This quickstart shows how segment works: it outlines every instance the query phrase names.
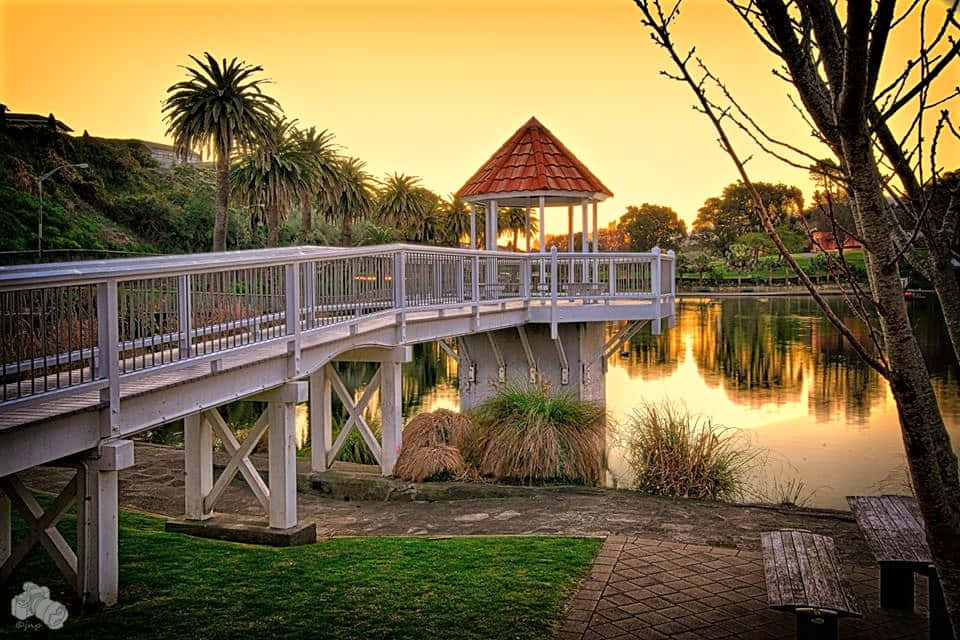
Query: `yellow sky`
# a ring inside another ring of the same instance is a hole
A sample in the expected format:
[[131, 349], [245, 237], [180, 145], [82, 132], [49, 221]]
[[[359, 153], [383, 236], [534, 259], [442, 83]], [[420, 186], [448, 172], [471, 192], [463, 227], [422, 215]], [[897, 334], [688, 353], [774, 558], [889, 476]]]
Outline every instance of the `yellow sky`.
[[[534, 114], [612, 189], [616, 197], [600, 206], [602, 225], [619, 216], [626, 205], [650, 202], [673, 206], [689, 223], [704, 200], [736, 178], [705, 119], [692, 111], [690, 91], [657, 75], [666, 62], [641, 27], [639, 12], [630, 0], [287, 0], [283, 2], [207, 0], [189, 2], [73, 0], [66, 2], [0, 0], [0, 99], [14, 111], [54, 113], [80, 133], [86, 129], [91, 135], [165, 140], [160, 108], [167, 87], [181, 78], [188, 53], [237, 56], [263, 66], [286, 113], [304, 124], [330, 129], [348, 153], [363, 158], [376, 176], [393, 170], [421, 176], [428, 187], [445, 194], [456, 190], [509, 135]], [[780, 135], [805, 143], [810, 137], [785, 100], [786, 85], [769, 74], [774, 62], [720, 0], [689, 0], [677, 36], [682, 43], [693, 43], [753, 113]], [[789, 169], [759, 154], [749, 163], [755, 179], [790, 181], [810, 192], [806, 172]], [[554, 232], [565, 226], [565, 215], [558, 210], [547, 231]], [[898, 70], [903, 51], [893, 50], [886, 69]], [[956, 144], [952, 147], [952, 167], [960, 160]]]

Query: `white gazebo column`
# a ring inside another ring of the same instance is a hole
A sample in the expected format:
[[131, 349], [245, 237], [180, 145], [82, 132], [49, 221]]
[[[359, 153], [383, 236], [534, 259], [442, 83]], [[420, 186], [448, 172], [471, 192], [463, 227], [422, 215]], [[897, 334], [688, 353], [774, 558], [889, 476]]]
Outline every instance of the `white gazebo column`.
[[[592, 250], [593, 253], [598, 253], [599, 244], [598, 221], [598, 205], [597, 201], [593, 201], [592, 206], [592, 241], [593, 239]], [[593, 262], [593, 283], [599, 283], [599, 258]]]
[[526, 251], [528, 254], [531, 250], [531, 215], [530, 217], [531, 211], [528, 205], [525, 209], [525, 231]]
[[545, 196], [541, 195], [538, 200], [539, 210], [539, 239], [540, 267], [540, 272], [539, 287], [542, 292], [546, 292], [545, 267], [546, 260], [545, 255], [546, 248], [545, 231]]
[[470, 249], [476, 250], [477, 246], [476, 227], [476, 205], [470, 202]]
[[574, 216], [573, 209], [573, 204], [568, 207], [568, 252], [574, 252], [574, 231], [573, 220]]
[[496, 200], [492, 200], [489, 202], [488, 213], [490, 232], [487, 242], [487, 246], [488, 250], [495, 251], [497, 250], [497, 238], [499, 234], [498, 221], [498, 205]]
[[599, 244], [598, 225], [598, 204], [595, 200], [592, 205], [592, 223], [593, 245], [592, 249], [594, 253], [598, 253]]
[[[588, 225], [588, 201], [584, 200], [581, 205], [582, 211], [581, 250], [584, 254], [589, 252]], [[589, 265], [588, 261], [585, 257], [582, 262], [581, 282], [588, 283], [590, 280], [588, 272]]]

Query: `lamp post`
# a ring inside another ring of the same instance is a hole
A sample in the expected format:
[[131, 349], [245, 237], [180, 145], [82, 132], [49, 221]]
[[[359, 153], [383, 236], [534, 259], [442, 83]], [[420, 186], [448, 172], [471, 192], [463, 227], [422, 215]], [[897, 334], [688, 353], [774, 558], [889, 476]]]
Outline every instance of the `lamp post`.
[[76, 164], [64, 164], [54, 168], [39, 176], [37, 179], [39, 198], [38, 233], [38, 255], [42, 260], [43, 221], [43, 181], [62, 169], [69, 167], [80, 168], [88, 168], [88, 163], [78, 163]]

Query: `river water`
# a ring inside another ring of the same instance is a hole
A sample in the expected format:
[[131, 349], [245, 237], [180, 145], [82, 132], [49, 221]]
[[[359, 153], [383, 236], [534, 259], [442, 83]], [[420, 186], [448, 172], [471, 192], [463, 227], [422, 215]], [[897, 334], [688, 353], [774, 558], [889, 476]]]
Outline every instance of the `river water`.
[[[744, 439], [763, 454], [750, 479], [751, 493], [772, 500], [779, 496], [775, 486], [802, 482], [801, 495], [810, 506], [846, 509], [844, 495], [907, 492], [905, 460], [896, 407], [885, 381], [862, 362], [809, 297], [704, 298], [680, 299], [676, 326], [657, 337], [643, 329], [622, 352], [610, 358], [606, 382], [606, 403], [614, 422], [621, 423], [640, 402], [668, 400], [685, 404], [690, 411], [711, 417], [716, 423], [742, 430]], [[955, 363], [935, 299], [910, 301], [911, 314], [954, 446], [960, 445], [960, 387]], [[456, 365], [430, 346], [418, 348], [415, 362], [405, 366], [404, 387], [408, 414], [440, 407], [457, 408]], [[608, 448], [608, 485], [630, 487], [631, 473], [613, 437]], [[864, 330], [838, 298], [831, 302], [838, 313], [859, 332]]]

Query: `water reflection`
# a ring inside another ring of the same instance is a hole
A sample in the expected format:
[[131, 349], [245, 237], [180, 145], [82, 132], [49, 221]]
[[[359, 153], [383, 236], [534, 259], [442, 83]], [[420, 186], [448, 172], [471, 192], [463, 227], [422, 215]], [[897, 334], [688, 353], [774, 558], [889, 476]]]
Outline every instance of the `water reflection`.
[[[683, 401], [694, 412], [710, 415], [723, 424], [750, 430], [756, 445], [771, 451], [770, 468], [764, 470], [765, 480], [798, 478], [817, 491], [812, 502], [820, 506], [844, 508], [843, 495], [904, 489], [905, 469], [896, 408], [885, 381], [858, 358], [812, 300], [799, 297], [771, 297], [767, 298], [684, 299], [679, 304], [676, 328], [662, 336], [640, 334], [632, 340], [628, 357], [613, 357], [607, 379], [607, 405], [616, 418], [626, 416], [638, 399]], [[960, 403], [956, 368], [936, 302], [930, 299], [912, 302], [911, 314], [955, 445], [960, 439]], [[616, 449], [609, 453], [612, 478], [628, 485], [630, 474]], [[857, 333], [866, 331], [837, 298], [830, 305]]]

